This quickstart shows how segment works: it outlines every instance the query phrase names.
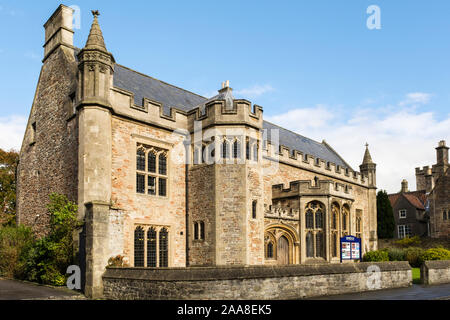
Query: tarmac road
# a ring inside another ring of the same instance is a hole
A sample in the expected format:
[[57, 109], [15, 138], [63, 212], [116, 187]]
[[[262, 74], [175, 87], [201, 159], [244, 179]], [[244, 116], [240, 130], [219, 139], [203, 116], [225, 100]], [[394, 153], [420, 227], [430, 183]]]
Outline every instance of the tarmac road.
[[55, 288], [47, 286], [35, 284], [34, 283], [11, 280], [0, 278], [0, 300], [39, 300], [43, 299], [48, 300], [75, 300], [85, 299], [85, 297], [77, 292], [69, 290], [68, 288]]

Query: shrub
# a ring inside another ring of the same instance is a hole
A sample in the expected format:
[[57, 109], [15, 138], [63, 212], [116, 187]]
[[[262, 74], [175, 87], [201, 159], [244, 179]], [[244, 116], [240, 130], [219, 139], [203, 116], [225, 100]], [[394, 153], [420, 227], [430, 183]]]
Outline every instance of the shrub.
[[403, 250], [398, 248], [389, 248], [387, 251], [389, 257], [389, 261], [404, 261], [405, 259], [405, 254]]
[[108, 266], [115, 267], [127, 267], [128, 265], [124, 260], [124, 256], [120, 255], [118, 255], [114, 257], [110, 257], [108, 261]]
[[435, 260], [450, 260], [450, 250], [449, 250], [442, 248], [432, 248], [425, 251], [420, 255], [419, 260], [419, 261], [421, 265], [424, 261]]
[[389, 261], [389, 256], [387, 251], [383, 250], [378, 250], [376, 251], [370, 251], [365, 254], [363, 258], [363, 261], [366, 262], [374, 262]]
[[415, 246], [420, 245], [421, 241], [420, 237], [419, 236], [416, 236], [412, 237], [406, 237], [402, 239], [395, 241], [396, 244], [401, 246], [404, 247]]
[[72, 264], [74, 259], [73, 242], [73, 233], [80, 225], [76, 218], [77, 210], [77, 206], [71, 202], [63, 195], [55, 194], [51, 194], [48, 208], [50, 215], [50, 231], [49, 235], [35, 242], [27, 252], [22, 261], [24, 268], [24, 277], [28, 280], [46, 284], [57, 285], [64, 285], [66, 281], [66, 271], [68, 266]]
[[23, 226], [14, 227], [8, 226], [10, 227], [0, 227], [0, 274], [6, 277], [20, 276], [23, 272], [23, 266], [20, 262], [22, 255], [33, 245], [34, 237], [32, 231], [30, 228]]
[[417, 268], [420, 267], [421, 263], [419, 258], [423, 253], [425, 250], [419, 247], [410, 247], [405, 249], [404, 250], [405, 260], [409, 262], [409, 263], [413, 268]]

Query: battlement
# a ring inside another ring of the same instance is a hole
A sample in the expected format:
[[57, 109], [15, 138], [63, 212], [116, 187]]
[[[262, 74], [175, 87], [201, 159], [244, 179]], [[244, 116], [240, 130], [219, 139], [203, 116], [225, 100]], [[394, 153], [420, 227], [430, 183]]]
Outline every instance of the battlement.
[[349, 199], [354, 199], [352, 185], [348, 185], [336, 183], [330, 180], [318, 180], [314, 181], [308, 180], [299, 180], [290, 182], [288, 188], [284, 188], [284, 184], [272, 185], [272, 199], [275, 201], [282, 198], [289, 198], [302, 196], [309, 195], [307, 196], [329, 195]]
[[367, 177], [358, 172], [348, 168], [344, 168], [341, 166], [334, 163], [297, 150], [293, 150], [281, 144], [278, 148], [269, 141], [265, 141], [263, 152], [263, 156], [273, 161], [276, 161], [290, 165], [304, 169], [310, 170], [321, 174], [328, 175], [334, 178], [349, 182], [350, 183], [359, 184], [368, 187], [368, 181]]
[[284, 207], [280, 205], [269, 205], [265, 204], [264, 207], [264, 216], [270, 218], [279, 218], [297, 220], [298, 222], [300, 212], [298, 208], [290, 208]]
[[197, 107], [189, 112], [188, 115], [189, 121], [188, 130], [192, 132], [194, 125], [194, 121], [200, 121], [203, 129], [205, 129], [215, 125], [248, 125], [257, 129], [261, 129], [263, 122], [263, 107], [256, 105], [252, 105], [250, 101], [243, 99], [232, 99], [228, 100], [222, 99], [218, 99], [207, 102], [203, 105]]

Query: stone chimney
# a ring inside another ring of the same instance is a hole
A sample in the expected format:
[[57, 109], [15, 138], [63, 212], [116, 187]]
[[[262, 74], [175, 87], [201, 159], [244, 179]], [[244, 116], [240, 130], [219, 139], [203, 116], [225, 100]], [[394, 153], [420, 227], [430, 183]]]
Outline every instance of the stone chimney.
[[72, 54], [74, 49], [73, 44], [73, 33], [74, 35], [73, 26], [73, 9], [64, 5], [60, 5], [44, 25], [45, 31], [44, 56], [43, 63], [58, 47], [63, 47], [69, 50], [71, 50]]
[[441, 140], [439, 143], [437, 149], [436, 147], [437, 157], [437, 164], [440, 165], [446, 165], [448, 164], [449, 156], [449, 147], [446, 146], [446, 144], [445, 140]]
[[426, 192], [428, 193], [432, 191], [434, 187], [434, 177], [432, 173], [432, 169], [428, 167], [426, 167], [424, 168], [425, 174], [425, 180]]
[[409, 192], [408, 185], [408, 181], [405, 179], [403, 179], [401, 183], [401, 193], [405, 193]]

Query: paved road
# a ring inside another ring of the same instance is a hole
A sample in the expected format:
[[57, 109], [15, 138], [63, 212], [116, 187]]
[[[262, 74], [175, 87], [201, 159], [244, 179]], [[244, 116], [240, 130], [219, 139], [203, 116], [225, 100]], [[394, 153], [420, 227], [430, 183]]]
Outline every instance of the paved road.
[[317, 298], [313, 300], [432, 300], [437, 299], [450, 300], [450, 284], [429, 286], [413, 284], [412, 287], [404, 288], [381, 290], [359, 293], [330, 296]]
[[0, 278], [0, 300], [8, 300], [51, 299], [62, 299], [66, 300], [79, 299], [84, 299], [84, 296], [77, 293], [66, 288], [54, 288], [35, 284], [31, 283], [12, 280], [8, 280]]

